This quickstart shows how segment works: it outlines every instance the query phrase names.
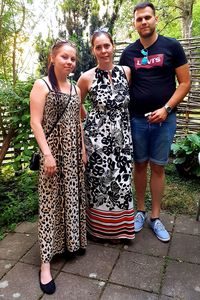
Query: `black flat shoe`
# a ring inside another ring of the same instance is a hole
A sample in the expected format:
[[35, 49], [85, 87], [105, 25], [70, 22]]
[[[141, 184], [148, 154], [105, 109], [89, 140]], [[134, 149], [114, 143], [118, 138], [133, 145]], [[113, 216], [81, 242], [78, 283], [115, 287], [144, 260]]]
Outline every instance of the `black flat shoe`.
[[84, 248], [79, 248], [76, 253], [77, 253], [78, 256], [82, 256], [85, 255], [86, 251], [86, 249]]
[[45, 293], [51, 295], [49, 294], [53, 294], [56, 290], [56, 286], [55, 283], [53, 279], [49, 282], [46, 284], [42, 284], [41, 281], [40, 277], [41, 273], [41, 271], [39, 271], [39, 282], [41, 290]]
[[65, 260], [68, 261], [72, 260], [76, 258], [76, 252], [71, 252], [67, 250], [65, 252]]

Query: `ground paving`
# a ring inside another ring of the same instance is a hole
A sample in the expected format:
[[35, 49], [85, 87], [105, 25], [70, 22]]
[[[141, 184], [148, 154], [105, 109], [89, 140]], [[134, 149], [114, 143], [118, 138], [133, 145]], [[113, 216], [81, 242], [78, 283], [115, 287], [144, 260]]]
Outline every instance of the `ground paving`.
[[42, 293], [39, 287], [38, 277], [38, 273], [40, 262], [37, 238], [37, 223], [25, 222], [19, 225], [16, 229], [14, 233], [9, 233], [0, 243], [0, 300], [11, 300], [15, 299], [24, 300], [126, 300], [200, 300], [200, 222], [197, 222], [194, 217], [184, 216], [173, 216], [166, 213], [162, 213], [162, 219], [171, 234], [171, 239], [169, 243], [162, 243], [154, 236], [150, 228], [146, 224], [144, 229], [136, 235], [135, 241], [127, 244], [113, 245], [107, 243], [101, 244], [88, 241], [88, 246], [85, 256], [80, 256], [72, 260], [67, 261], [62, 257], [57, 257], [52, 264], [52, 273], [56, 283], [57, 289], [56, 293], [50, 296]]

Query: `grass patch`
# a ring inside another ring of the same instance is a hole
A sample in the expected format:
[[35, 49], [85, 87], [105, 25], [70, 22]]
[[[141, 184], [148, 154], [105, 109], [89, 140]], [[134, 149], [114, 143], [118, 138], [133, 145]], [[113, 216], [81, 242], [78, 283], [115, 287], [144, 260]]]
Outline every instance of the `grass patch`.
[[200, 197], [199, 182], [199, 177], [193, 178], [187, 178], [181, 177], [178, 173], [174, 164], [170, 163], [166, 168], [166, 184], [165, 191], [162, 203], [162, 209], [169, 211], [170, 213], [183, 214], [191, 215], [195, 215], [197, 211], [198, 198]]
[[[180, 177], [175, 166], [172, 162], [167, 165], [165, 170], [166, 172], [165, 189], [161, 205], [161, 209], [173, 214], [195, 215], [197, 211], [198, 200], [200, 196], [199, 183], [199, 177], [193, 178], [188, 178]], [[151, 211], [151, 196], [148, 184], [145, 198], [145, 202], [147, 211]], [[148, 176], [149, 179], [149, 173]]]

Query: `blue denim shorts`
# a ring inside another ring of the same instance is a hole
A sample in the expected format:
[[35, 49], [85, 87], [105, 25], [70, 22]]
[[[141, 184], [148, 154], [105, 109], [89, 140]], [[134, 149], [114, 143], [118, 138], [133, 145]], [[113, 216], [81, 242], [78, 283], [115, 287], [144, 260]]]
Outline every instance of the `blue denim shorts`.
[[158, 165], [167, 165], [171, 145], [173, 141], [174, 135], [176, 131], [176, 113], [172, 112], [163, 123], [154, 123], [150, 124], [147, 117], [133, 117], [131, 120], [131, 127], [133, 143], [133, 147], [134, 161], [140, 163], [140, 162], [151, 161]]

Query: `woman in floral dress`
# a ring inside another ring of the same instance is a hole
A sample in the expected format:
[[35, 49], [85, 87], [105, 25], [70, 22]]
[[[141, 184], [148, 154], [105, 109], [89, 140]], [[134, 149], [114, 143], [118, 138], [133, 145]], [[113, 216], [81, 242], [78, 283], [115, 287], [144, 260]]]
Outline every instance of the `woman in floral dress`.
[[114, 240], [134, 238], [134, 215], [132, 191], [132, 145], [129, 116], [128, 108], [129, 102], [129, 91], [130, 69], [125, 66], [120, 66], [114, 65], [113, 60], [114, 44], [111, 35], [102, 28], [94, 32], [91, 41], [93, 53], [97, 61], [98, 65], [81, 75], [77, 83], [81, 91], [81, 97], [83, 102], [88, 93], [92, 104], [92, 108], [86, 118], [85, 127], [85, 143], [88, 160], [85, 173], [86, 184], [87, 222], [87, 230], [91, 236], [98, 238]]

